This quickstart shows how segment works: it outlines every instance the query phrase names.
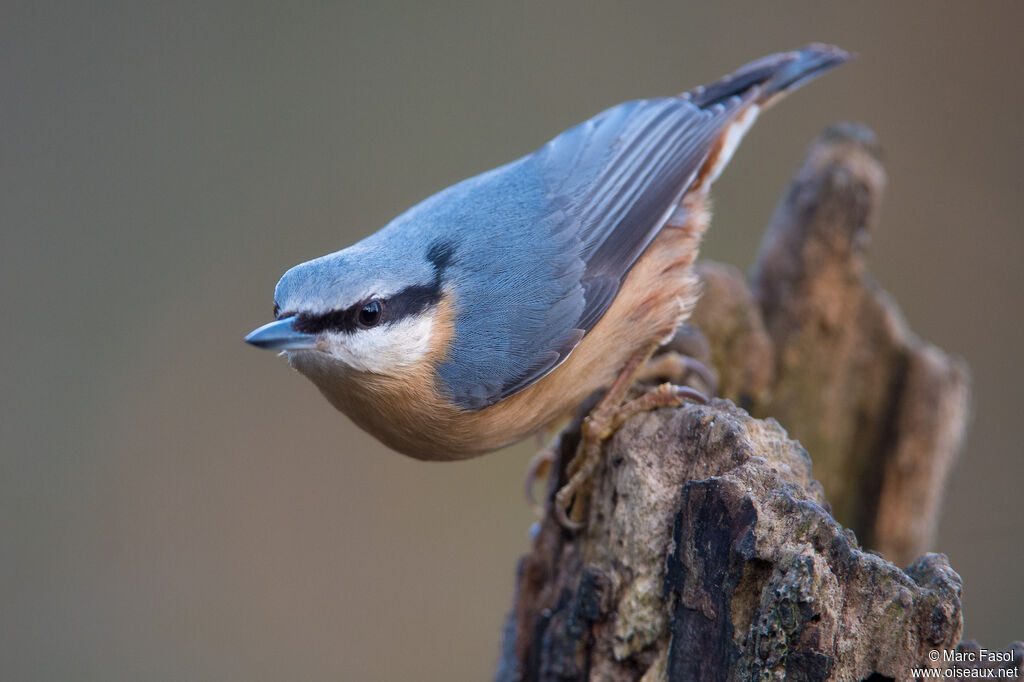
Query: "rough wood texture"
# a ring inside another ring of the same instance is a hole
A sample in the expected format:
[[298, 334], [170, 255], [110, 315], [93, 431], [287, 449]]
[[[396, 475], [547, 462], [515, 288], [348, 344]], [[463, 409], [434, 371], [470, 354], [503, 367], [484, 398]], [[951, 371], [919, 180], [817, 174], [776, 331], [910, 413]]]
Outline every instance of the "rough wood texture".
[[[942, 555], [928, 554], [905, 571], [858, 547], [855, 538], [829, 516], [821, 487], [811, 478], [811, 463], [805, 451], [772, 420], [755, 420], [726, 400], [714, 400], [710, 405], [661, 410], [631, 419], [606, 448], [607, 465], [598, 478], [587, 528], [578, 537], [566, 532], [549, 516], [542, 521], [533, 552], [523, 560], [499, 680], [745, 680], [750, 679], [861, 680], [875, 673], [905, 680], [912, 666], [928, 665], [928, 650], [955, 647], [961, 635], [960, 580]], [[563, 455], [573, 450], [574, 438], [566, 438]]]
[[752, 288], [775, 348], [775, 375], [769, 404], [758, 406], [754, 414], [774, 416], [813, 454], [816, 477], [823, 483], [836, 518], [856, 532], [863, 542], [898, 563], [908, 562], [932, 544], [943, 487], [963, 438], [969, 407], [968, 372], [963, 362], [920, 340], [910, 331], [895, 302], [879, 288], [867, 272], [866, 249], [876, 222], [885, 178], [872, 133], [861, 127], [842, 125], [831, 129], [814, 145], [780, 203], [764, 237], [752, 278]]
[[[931, 541], [943, 484], [963, 435], [969, 398], [964, 364], [913, 337], [894, 304], [867, 276], [863, 253], [885, 179], [869, 131], [848, 127], [833, 128], [817, 141], [783, 199], [767, 233], [750, 288], [737, 270], [709, 263], [700, 268], [705, 291], [691, 322], [670, 345], [713, 364], [720, 378], [720, 400], [640, 415], [629, 421], [605, 447], [603, 467], [596, 473], [586, 529], [576, 535], [561, 528], [551, 515], [550, 498], [563, 480], [552, 476], [547, 513], [537, 526], [532, 552], [522, 559], [497, 674], [497, 680], [855, 680], [909, 679], [911, 668], [952, 664], [930, 661], [929, 652], [957, 647], [961, 635], [960, 580], [943, 555], [927, 554], [910, 563]], [[855, 535], [832, 518], [832, 510], [886, 556], [910, 567], [904, 570], [859, 546]], [[578, 441], [578, 423], [563, 433], [556, 472], [571, 458]]]

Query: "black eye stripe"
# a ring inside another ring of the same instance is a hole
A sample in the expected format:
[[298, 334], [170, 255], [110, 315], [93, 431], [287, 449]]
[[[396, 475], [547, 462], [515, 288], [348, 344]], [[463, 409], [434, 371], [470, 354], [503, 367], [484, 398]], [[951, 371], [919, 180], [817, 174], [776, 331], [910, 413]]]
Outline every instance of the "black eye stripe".
[[[428, 252], [428, 259], [434, 267], [435, 278], [431, 284], [409, 286], [388, 298], [379, 300], [382, 306], [381, 318], [373, 325], [361, 324], [359, 318], [360, 313], [366, 304], [376, 297], [372, 297], [347, 308], [319, 314], [301, 313], [295, 314], [294, 326], [299, 331], [310, 334], [317, 334], [327, 331], [350, 333], [369, 326], [397, 322], [420, 313], [430, 307], [439, 303], [443, 295], [442, 288], [442, 281], [445, 270], [454, 262], [458, 244], [448, 241], [438, 241], [432, 245]], [[282, 313], [280, 317], [286, 317], [290, 313]]]
[[343, 310], [335, 310], [320, 314], [300, 313], [295, 316], [294, 326], [298, 331], [308, 334], [318, 334], [326, 331], [351, 332], [356, 330], [355, 314], [358, 309], [357, 305]]
[[439, 281], [429, 285], [420, 285], [408, 287], [385, 301], [385, 322], [396, 321], [418, 314], [429, 307], [438, 303], [443, 295]]
[[[386, 299], [380, 299], [382, 303], [382, 315], [377, 324], [393, 323], [418, 314], [439, 302], [443, 296], [439, 280], [429, 285], [415, 285], [406, 288]], [[349, 333], [372, 325], [360, 324], [359, 316], [369, 299], [347, 308], [319, 314], [297, 313], [294, 325], [298, 331], [309, 334], [318, 334], [327, 331]]]

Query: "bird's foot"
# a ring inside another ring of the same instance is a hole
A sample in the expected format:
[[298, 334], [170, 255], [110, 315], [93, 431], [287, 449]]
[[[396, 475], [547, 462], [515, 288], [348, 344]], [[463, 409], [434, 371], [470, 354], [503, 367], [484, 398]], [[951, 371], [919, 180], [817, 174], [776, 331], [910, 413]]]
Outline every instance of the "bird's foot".
[[561, 525], [570, 530], [579, 530], [585, 525], [583, 520], [586, 509], [593, 477], [601, 461], [601, 449], [604, 441], [611, 437], [624, 423], [637, 414], [668, 406], [675, 407], [687, 400], [703, 404], [708, 401], [706, 396], [693, 388], [664, 383], [640, 396], [623, 404], [603, 400], [584, 420], [581, 427], [581, 441], [577, 453], [567, 468], [568, 481], [555, 495], [555, 513]]
[[657, 354], [651, 358], [638, 373], [637, 380], [642, 383], [667, 382], [680, 386], [685, 386], [695, 383], [697, 388], [703, 391], [705, 395], [715, 395], [717, 391], [718, 378], [716, 373], [705, 364], [693, 357], [671, 350]]
[[637, 380], [642, 383], [655, 385], [667, 382], [680, 386], [689, 385], [702, 391], [709, 396], [717, 395], [718, 375], [710, 365], [711, 355], [711, 347], [705, 335], [697, 328], [684, 321], [677, 329], [671, 338], [655, 351], [653, 355], [639, 371]]

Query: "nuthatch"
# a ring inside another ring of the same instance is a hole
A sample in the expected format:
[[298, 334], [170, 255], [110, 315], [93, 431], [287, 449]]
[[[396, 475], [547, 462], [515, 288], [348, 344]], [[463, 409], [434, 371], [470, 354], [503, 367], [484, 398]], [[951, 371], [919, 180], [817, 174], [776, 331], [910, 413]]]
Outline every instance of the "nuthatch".
[[438, 192], [353, 246], [293, 267], [283, 275], [275, 290], [275, 320], [247, 335], [247, 343], [284, 352], [292, 366], [310, 379], [336, 408], [392, 449], [422, 460], [457, 460], [500, 449], [561, 419], [596, 389], [611, 387], [584, 424], [582, 449], [570, 467], [571, 480], [557, 497], [563, 509], [592, 471], [603, 440], [636, 411], [679, 402], [688, 393], [667, 384], [623, 406], [627, 390], [645, 361], [689, 313], [699, 291], [691, 268], [708, 221], [708, 191], [759, 114], [781, 96], [850, 58], [848, 54], [832, 46], [815, 45], [762, 58], [715, 82], [679, 95], [620, 104], [566, 131], [527, 156]]

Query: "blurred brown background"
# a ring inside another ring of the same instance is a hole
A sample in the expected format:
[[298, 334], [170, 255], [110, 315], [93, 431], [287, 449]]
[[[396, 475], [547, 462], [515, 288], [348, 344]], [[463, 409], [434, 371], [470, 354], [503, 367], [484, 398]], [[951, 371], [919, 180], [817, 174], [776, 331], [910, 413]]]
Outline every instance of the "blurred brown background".
[[965, 579], [966, 634], [994, 647], [1024, 635], [1020, 534], [1024, 381], [1022, 305], [1022, 87], [1024, 6], [1019, 3], [728, 3], [508, 2], [492, 7], [413, 2], [308, 4], [5, 3], [0, 11], [0, 265], [3, 345], [0, 426], [0, 678], [7, 680], [476, 680], [490, 677], [518, 556], [525, 550], [531, 517], [519, 493], [531, 443], [469, 463], [429, 465], [402, 458], [357, 431], [281, 360], [242, 344], [243, 333], [270, 319], [273, 285], [285, 268], [368, 235], [406, 207], [451, 183], [526, 153], [563, 129], [621, 100], [676, 92], [711, 80], [753, 58], [813, 41], [835, 42], [861, 57], [799, 93], [760, 121], [718, 186], [716, 216], [704, 255], [746, 268], [774, 203], [808, 143], [827, 123], [844, 118], [869, 123], [883, 142], [891, 184], [872, 258], [876, 278], [897, 297], [916, 332], [968, 360], [975, 376], [975, 412], [965, 453], [954, 475], [937, 544]]

